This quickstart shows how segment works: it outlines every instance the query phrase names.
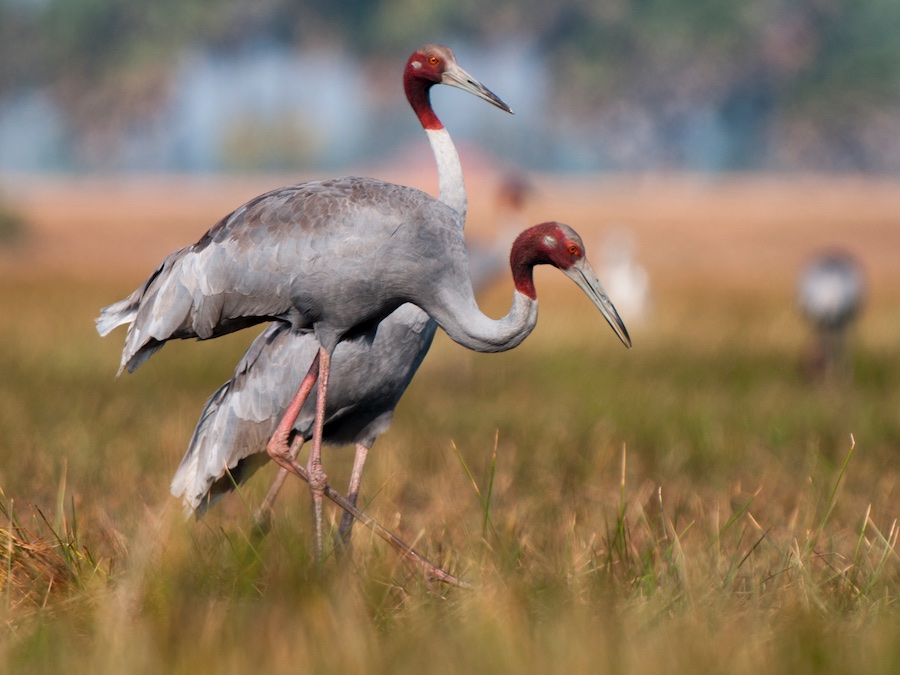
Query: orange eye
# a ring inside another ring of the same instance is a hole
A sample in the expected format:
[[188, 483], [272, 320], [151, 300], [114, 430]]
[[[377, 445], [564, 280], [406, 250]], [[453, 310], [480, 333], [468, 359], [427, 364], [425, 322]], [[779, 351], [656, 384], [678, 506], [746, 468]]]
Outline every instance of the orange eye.
[[579, 256], [581, 252], [578, 246], [574, 243], [570, 243], [567, 250], [569, 254], [575, 257]]
[[439, 63], [440, 59], [436, 56], [430, 56], [429, 59], [429, 63], [432, 65], [436, 65]]

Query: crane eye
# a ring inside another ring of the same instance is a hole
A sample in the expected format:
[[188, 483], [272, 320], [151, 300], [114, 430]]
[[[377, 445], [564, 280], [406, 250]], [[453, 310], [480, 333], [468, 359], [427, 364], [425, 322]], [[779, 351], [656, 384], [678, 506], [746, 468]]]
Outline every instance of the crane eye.
[[431, 65], [437, 65], [440, 61], [440, 60], [437, 56], [431, 55], [428, 60]]
[[574, 257], [578, 257], [581, 252], [579, 247], [575, 243], [570, 243], [567, 249], [569, 254]]

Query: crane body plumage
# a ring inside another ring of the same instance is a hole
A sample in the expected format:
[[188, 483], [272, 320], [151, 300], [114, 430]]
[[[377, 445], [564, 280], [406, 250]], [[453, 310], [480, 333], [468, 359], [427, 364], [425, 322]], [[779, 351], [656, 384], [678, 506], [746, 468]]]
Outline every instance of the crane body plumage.
[[[313, 334], [291, 330], [285, 324], [275, 322], [258, 337], [236, 369], [231, 380], [222, 385], [209, 399], [170, 487], [174, 496], [182, 498], [186, 511], [199, 514], [267, 461], [266, 444], [292, 399], [296, 386], [317, 353], [318, 345]], [[388, 429], [396, 406], [430, 348], [438, 324], [416, 306], [406, 303], [386, 318], [369, 334], [342, 342], [335, 348], [329, 395], [325, 410], [324, 441], [333, 445], [356, 444], [355, 474], [360, 474], [368, 451], [377, 437]], [[457, 65], [451, 49], [437, 45], [424, 45], [411, 55], [404, 71], [404, 90], [425, 132], [438, 168], [439, 200], [456, 210], [463, 225], [468, 205], [460, 160], [452, 139], [432, 109], [428, 93], [431, 84], [441, 83], [463, 89], [510, 113], [507, 105]], [[312, 437], [317, 396], [314, 391], [298, 414], [293, 430], [304, 442]], [[267, 520], [267, 511], [285, 476], [283, 468], [256, 518]], [[476, 270], [475, 286], [485, 282], [497, 272], [496, 265]], [[355, 504], [360, 475], [356, 475], [347, 495]], [[352, 519], [346, 516], [340, 527], [345, 538], [349, 536]], [[437, 58], [441, 79], [426, 72]]]
[[[320, 346], [330, 353], [342, 339], [366, 332], [407, 301], [425, 310], [458, 344], [482, 352], [503, 351], [517, 346], [529, 332], [536, 317], [536, 301], [517, 291], [510, 313], [499, 321], [488, 318], [477, 307], [468, 270], [467, 253], [458, 213], [423, 192], [370, 179], [350, 178], [309, 183], [268, 193], [285, 217], [270, 218], [273, 211], [262, 197], [230, 215], [195, 243], [170, 255], [122, 308], [118, 303], [102, 311], [100, 321], [103, 331], [131, 320], [120, 367], [132, 372], [165, 342], [174, 339], [217, 337], [258, 322], [281, 320], [297, 331], [313, 331]], [[265, 246], [254, 245], [254, 240], [267, 242]]]
[[[100, 322], [104, 330], [131, 320], [120, 367], [132, 372], [167, 340], [217, 337], [255, 323], [280, 319], [297, 331], [313, 331], [320, 346], [330, 353], [342, 339], [366, 332], [407, 301], [426, 311], [454, 340], [471, 349], [484, 352], [510, 350], [523, 340], [535, 308], [518, 294], [508, 317], [495, 321], [481, 314], [474, 299], [459, 215], [453, 209], [418, 190], [358, 177], [309, 183], [273, 192], [232, 213], [193, 245], [173, 253], [129, 299], [123, 312], [117, 304], [103, 310]], [[278, 208], [272, 209], [268, 199], [276, 200]]]
[[[469, 348], [486, 353], [516, 347], [532, 331], [537, 319], [537, 300], [531, 272], [535, 264], [551, 264], [562, 270], [587, 293], [625, 344], [631, 346], [625, 328], [586, 259], [580, 238], [570, 227], [550, 222], [526, 230], [513, 244], [510, 259], [515, 289], [512, 306], [506, 317], [495, 320], [483, 315], [475, 302], [462, 233], [463, 194], [455, 209], [417, 190], [371, 179], [351, 177], [303, 184], [275, 190], [248, 202], [218, 223], [195, 244], [170, 255], [131, 296], [102, 310], [97, 329], [104, 335], [118, 325], [130, 323], [119, 371], [133, 371], [169, 340], [190, 338], [209, 339], [264, 321], [279, 320], [294, 335], [313, 336], [317, 351], [298, 391], [267, 446], [268, 454], [283, 466], [307, 478], [314, 496], [317, 555], [322, 554], [322, 495], [327, 486], [320, 456], [329, 399], [327, 394], [333, 356], [340, 343], [374, 344], [381, 323], [404, 303], [411, 303], [428, 314], [452, 339]], [[305, 473], [292, 459], [286, 442], [317, 376], [319, 387], [310, 457]], [[354, 437], [384, 429], [393, 406], [356, 427]], [[432, 337], [426, 333], [407, 374], [399, 373], [402, 387], [387, 381], [401, 395]], [[332, 427], [340, 423], [340, 400], [332, 410]], [[431, 127], [412, 96], [410, 101], [428, 131]], [[478, 84], [469, 80], [466, 86], [490, 101]], [[407, 70], [422, 67], [414, 53]]]
[[[183, 499], [186, 509], [198, 515], [267, 462], [266, 446], [319, 347], [311, 336], [293, 331], [288, 324], [277, 322], [268, 327], [253, 343], [237, 367], [233, 376], [210, 397], [200, 418], [184, 458], [173, 479], [171, 489], [174, 495]], [[339, 343], [334, 352], [331, 380], [325, 412], [324, 441], [330, 445], [360, 444], [367, 449], [390, 426], [396, 406], [425, 356], [436, 332], [437, 324], [415, 305], [404, 304], [370, 332]], [[312, 394], [302, 408], [293, 426], [296, 434], [308, 441], [312, 436], [317, 398]]]
[[104, 333], [122, 323], [131, 322], [119, 369], [132, 372], [167, 340], [191, 338], [209, 339], [264, 321], [281, 320], [297, 331], [313, 331], [321, 346], [330, 351], [346, 335], [368, 329], [406, 301], [414, 301], [418, 291], [408, 283], [412, 275], [442, 275], [449, 256], [466, 254], [456, 212], [418, 190], [364, 178], [346, 178], [309, 183], [273, 191], [243, 206], [211, 228], [197, 243], [169, 255], [145, 283], [125, 301], [104, 309], [97, 327]]

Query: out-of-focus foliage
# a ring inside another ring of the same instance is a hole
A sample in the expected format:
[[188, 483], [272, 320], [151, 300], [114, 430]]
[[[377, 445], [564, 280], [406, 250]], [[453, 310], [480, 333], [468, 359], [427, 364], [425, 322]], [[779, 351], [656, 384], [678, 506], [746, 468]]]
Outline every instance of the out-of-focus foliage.
[[[199, 344], [170, 345], [134, 375], [112, 381], [123, 334], [99, 340], [88, 317], [123, 290], [121, 282], [77, 281], [51, 269], [47, 281], [0, 277], [0, 296], [10, 320], [0, 323], [0, 614], [0, 671], [7, 673], [381, 673], [631, 673], [773, 675], [896, 673], [900, 657], [900, 560], [898, 556], [900, 355], [895, 348], [897, 294], [870, 307], [854, 353], [856, 378], [813, 386], [795, 366], [805, 335], [801, 321], [789, 319], [779, 290], [728, 291], [715, 283], [699, 294], [661, 288], [658, 315], [632, 351], [622, 349], [600, 318], [578, 315], [585, 302], [564, 286], [540, 289], [546, 315], [524, 346], [505, 355], [471, 355], [441, 336], [401, 404], [395, 421], [370, 457], [361, 495], [368, 514], [416, 541], [416, 547], [477, 585], [467, 592], [439, 587], [433, 593], [388, 547], [357, 525], [352, 552], [312, 563], [308, 493], [299, 481], [288, 481], [268, 537], [254, 537], [251, 514], [274, 476], [271, 465], [197, 521], [184, 522], [167, 486], [205, 399], [247, 346], [239, 334]], [[329, 448], [326, 468], [334, 484], [345, 484], [354, 452]], [[492, 310], [508, 306], [509, 294], [498, 288]]]
[[567, 0], [558, 4], [526, 0], [485, 4], [471, 0], [352, 2], [268, 0], [160, 0], [144, 4], [123, 0], [0, 0], [0, 100], [19, 87], [48, 86], [77, 131], [107, 126], [162, 104], [175, 59], [189, 48], [229, 54], [259, 43], [275, 43], [303, 50], [328, 47], [369, 59], [396, 54], [431, 38], [475, 47], [517, 42], [534, 51], [552, 74], [551, 113], [561, 125], [552, 143], [564, 143], [567, 136], [603, 139], [603, 147], [588, 154], [595, 167], [688, 166], [711, 169], [812, 167], [896, 170], [900, 131], [896, 110], [900, 101], [900, 4], [893, 0], [761, 0], [749, 3], [708, 0]]
[[18, 243], [22, 240], [26, 233], [26, 225], [23, 218], [14, 209], [9, 206], [0, 198], [0, 251], [4, 248]]

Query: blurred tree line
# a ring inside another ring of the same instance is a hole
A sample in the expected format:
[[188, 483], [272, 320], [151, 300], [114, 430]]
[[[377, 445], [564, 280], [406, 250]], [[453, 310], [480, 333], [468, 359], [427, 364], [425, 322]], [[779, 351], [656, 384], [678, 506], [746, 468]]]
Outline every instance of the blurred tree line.
[[[77, 133], [126, 124], [165, 95], [167, 78], [180, 54], [192, 47], [228, 54], [264, 39], [305, 50], [334, 45], [362, 59], [397, 57], [427, 39], [474, 46], [520, 40], [538, 52], [552, 75], [554, 112], [577, 135], [598, 135], [609, 141], [608, 166], [622, 166], [621, 157], [651, 153], [652, 164], [661, 168], [704, 165], [696, 147], [717, 130], [735, 139], [708, 161], [712, 169], [803, 168], [900, 171], [900, 39], [900, 3], [896, 0], [755, 0], [751, 3], [708, 0], [566, 0], [554, 4], [543, 1], [409, 0], [152, 0], [0, 0], [0, 98], [29, 85], [48, 88]], [[619, 135], [629, 138], [617, 149]]]

